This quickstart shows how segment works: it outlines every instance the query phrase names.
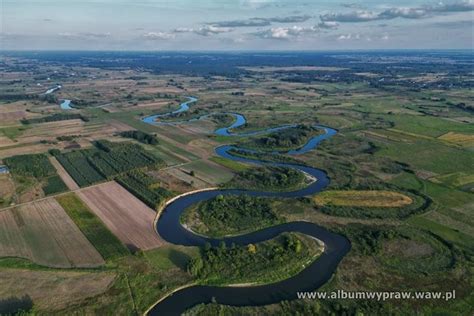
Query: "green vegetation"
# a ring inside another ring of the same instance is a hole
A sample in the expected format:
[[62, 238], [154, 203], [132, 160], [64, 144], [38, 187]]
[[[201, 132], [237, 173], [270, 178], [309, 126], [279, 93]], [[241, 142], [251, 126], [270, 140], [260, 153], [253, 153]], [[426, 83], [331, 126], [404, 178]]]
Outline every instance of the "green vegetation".
[[12, 173], [23, 176], [28, 176], [38, 178], [43, 178], [54, 175], [56, 171], [53, 166], [50, 162], [45, 154], [32, 154], [28, 155], [21, 155], [9, 157], [4, 159], [5, 164], [7, 165]]
[[227, 152], [234, 156], [249, 159], [262, 161], [267, 162], [279, 162], [298, 163], [298, 161], [292, 157], [286, 156], [280, 154], [276, 154], [260, 152], [254, 152], [240, 149], [236, 149], [232, 148]]
[[154, 145], [158, 144], [158, 140], [155, 135], [150, 134], [137, 130], [133, 130], [129, 131], [124, 131], [119, 133], [120, 137], [130, 138], [134, 139], [140, 142], [145, 144]]
[[86, 237], [97, 250], [105, 260], [109, 260], [120, 257], [125, 256], [130, 254], [126, 247], [119, 241], [92, 212], [75, 194], [72, 193], [56, 197], [56, 199]]
[[40, 123], [51, 122], [67, 120], [79, 119], [85, 122], [89, 121], [89, 119], [81, 114], [75, 113], [68, 113], [70, 114], [62, 113], [56, 113], [49, 116], [42, 117], [38, 118], [26, 119], [20, 121], [24, 124], [31, 124]]
[[0, 128], [0, 133], [12, 140], [14, 140], [19, 136], [26, 130], [30, 127], [24, 126], [10, 126], [12, 127], [8, 127]]
[[305, 175], [301, 172], [292, 168], [276, 167], [266, 166], [268, 167], [261, 167], [253, 168], [238, 172], [230, 182], [225, 185], [229, 187], [263, 190], [268, 191], [289, 191], [299, 189], [306, 185], [305, 180], [306, 179]]
[[246, 195], [218, 195], [217, 197], [190, 207], [182, 215], [181, 221], [186, 224], [189, 228], [199, 233], [214, 237], [239, 234], [256, 230], [281, 223], [282, 221], [273, 211], [268, 199], [251, 197]]
[[58, 175], [57, 175], [46, 178], [46, 183], [45, 183], [42, 188], [45, 194], [45, 195], [49, 195], [57, 193], [64, 192], [68, 190], [68, 188], [62, 180]]
[[[276, 316], [299, 315], [384, 315], [389, 315], [393, 312], [392, 308], [383, 305], [381, 302], [361, 300], [296, 300], [294, 301], [283, 301], [277, 304], [255, 307], [239, 307], [223, 305], [219, 305], [218, 303], [200, 304], [187, 311], [183, 316], [197, 316], [220, 315], [245, 316]], [[410, 314], [411, 309], [405, 309], [406, 314]]]
[[121, 175], [116, 179], [120, 184], [139, 199], [150, 207], [156, 210], [166, 199], [166, 198], [170, 197], [171, 193], [165, 189], [156, 185], [156, 181], [151, 177], [140, 171], [134, 170]]
[[109, 265], [110, 271], [117, 273], [113, 285], [103, 294], [89, 298], [62, 310], [60, 313], [88, 315], [92, 314], [109, 315], [113, 314], [128, 315], [142, 315], [152, 305], [156, 303], [157, 299], [164, 296], [177, 287], [195, 281], [185, 269], [189, 260], [197, 256], [198, 249], [194, 247], [185, 247], [170, 245], [162, 248], [141, 252], [112, 260]]
[[[432, 202], [430, 198], [415, 191], [414, 189], [409, 192], [398, 192], [411, 199], [411, 203], [407, 204], [388, 206], [376, 206], [378, 205], [370, 206], [371, 205], [363, 206], [352, 206], [340, 205], [329, 203], [318, 207], [318, 210], [326, 214], [333, 216], [337, 216], [357, 218], [392, 218], [403, 219], [415, 214], [426, 212], [430, 206]], [[373, 198], [372, 201], [374, 204], [377, 198]]]
[[[42, 188], [46, 196], [49, 195], [66, 191], [69, 189], [57, 174], [56, 170], [49, 160], [46, 154], [30, 154], [28, 155], [21, 155], [9, 157], [4, 159], [5, 164], [7, 165], [17, 181], [20, 185], [18, 189], [29, 187], [37, 181], [42, 183]], [[32, 180], [33, 177], [36, 181]]]
[[271, 240], [256, 244], [250, 244], [246, 246], [237, 246], [233, 245], [229, 248], [223, 243], [218, 247], [212, 247], [208, 246], [201, 250], [201, 256], [190, 261], [188, 268], [189, 273], [193, 276], [198, 278], [201, 283], [219, 285], [223, 284], [242, 283], [249, 282], [258, 284], [276, 282], [290, 277], [301, 271], [304, 267], [310, 263], [320, 254], [321, 250], [316, 241], [310, 238], [299, 234], [290, 233], [283, 234]]
[[125, 143], [112, 143], [104, 140], [95, 142], [95, 148], [69, 152], [56, 155], [58, 160], [68, 172], [76, 182], [81, 187], [102, 181], [106, 179], [112, 179], [119, 174], [132, 170], [147, 167], [156, 167], [162, 163], [161, 160], [152, 155], [137, 144]]
[[274, 132], [264, 136], [257, 137], [253, 137], [248, 141], [241, 142], [239, 145], [242, 147], [251, 148], [256, 148], [259, 150], [271, 150], [284, 151], [298, 148], [302, 146], [313, 136], [323, 133], [322, 130], [313, 126], [302, 125], [298, 125], [293, 127]]
[[381, 260], [388, 268], [406, 273], [420, 274], [427, 273], [434, 273], [446, 271], [452, 268], [456, 260], [452, 253], [451, 247], [435, 234], [405, 228], [398, 231], [396, 236], [390, 240], [383, 241], [380, 253]]
[[226, 158], [220, 157], [215, 156], [208, 159], [210, 160], [221, 165], [230, 169], [234, 171], [239, 171], [237, 172], [243, 171], [249, 168], [248, 166], [242, 163], [237, 162]]
[[103, 175], [102, 175], [93, 167], [88, 159], [89, 153], [93, 150], [86, 151], [85, 149], [80, 151], [74, 151], [67, 153], [61, 154], [56, 156], [57, 160], [59, 161], [69, 174], [80, 187], [83, 187], [95, 183], [99, 182], [105, 179]]

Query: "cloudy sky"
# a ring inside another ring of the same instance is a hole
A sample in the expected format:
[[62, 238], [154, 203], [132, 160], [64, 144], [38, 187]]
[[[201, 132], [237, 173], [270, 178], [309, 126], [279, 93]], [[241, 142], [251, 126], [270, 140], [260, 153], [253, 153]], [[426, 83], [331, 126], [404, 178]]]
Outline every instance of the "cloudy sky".
[[372, 0], [368, 1], [356, 0], [320, 0], [149, 0], [1, 0], [0, 13], [1, 22], [0, 49], [5, 50], [67, 49], [76, 50], [322, 50], [345, 49], [473, 49], [474, 17], [474, 0], [448, 0], [428, 2], [424, 0]]

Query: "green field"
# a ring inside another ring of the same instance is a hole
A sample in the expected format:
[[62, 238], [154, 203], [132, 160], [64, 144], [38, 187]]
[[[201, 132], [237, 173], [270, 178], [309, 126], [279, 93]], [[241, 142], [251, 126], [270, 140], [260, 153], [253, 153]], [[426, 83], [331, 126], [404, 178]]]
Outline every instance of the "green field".
[[73, 193], [68, 194], [56, 197], [56, 199], [66, 212], [76, 224], [82, 232], [98, 251], [105, 260], [109, 260], [127, 255], [130, 253], [127, 249], [105, 226], [79, 198]]

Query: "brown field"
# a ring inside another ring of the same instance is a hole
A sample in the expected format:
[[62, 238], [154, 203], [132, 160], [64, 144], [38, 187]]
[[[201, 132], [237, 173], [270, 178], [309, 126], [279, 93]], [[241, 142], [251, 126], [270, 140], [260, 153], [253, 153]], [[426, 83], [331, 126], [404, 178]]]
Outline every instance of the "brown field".
[[106, 272], [83, 272], [61, 271], [36, 271], [17, 269], [1, 269], [0, 274], [0, 297], [4, 299], [12, 297], [18, 298], [27, 295], [31, 298], [35, 306], [42, 310], [52, 311], [62, 309], [72, 305], [77, 304], [89, 298], [100, 294], [107, 290], [115, 278], [114, 274]]
[[79, 187], [69, 174], [66, 171], [63, 166], [59, 163], [55, 157], [49, 157], [49, 159], [51, 163], [55, 168], [58, 174], [66, 185], [70, 190], [75, 190], [79, 189]]
[[158, 184], [168, 190], [179, 193], [184, 193], [193, 190], [193, 187], [188, 183], [167, 173], [166, 170], [161, 169], [163, 170], [149, 172], [148, 174], [153, 177], [160, 182]]
[[5, 136], [1, 135], [0, 136], [0, 147], [4, 147], [16, 145], [14, 144], [16, 143], [9, 138]]
[[13, 146], [1, 148], [0, 146], [0, 159], [16, 155], [47, 152], [49, 148], [50, 149], [56, 147], [49, 144], [42, 144], [38, 143], [40, 144], [33, 144], [26, 146]]
[[170, 168], [165, 171], [168, 177], [176, 178], [181, 182], [186, 183], [186, 185], [193, 188], [194, 189], [201, 189], [205, 188], [210, 187], [210, 184], [198, 178], [192, 176], [187, 172], [184, 171], [179, 168]]
[[412, 202], [411, 198], [398, 192], [386, 191], [361, 191], [350, 190], [346, 191], [324, 191], [314, 197], [314, 201], [319, 205], [328, 205], [326, 204], [341, 206], [368, 207], [399, 207], [411, 204]]
[[155, 248], [161, 246], [165, 242], [156, 234], [153, 224], [156, 213], [131, 194], [117, 183], [112, 181], [81, 190], [78, 195], [87, 205], [121, 241], [130, 248], [136, 248], [144, 250]]
[[[125, 124], [112, 119], [105, 124], [100, 123], [96, 124], [87, 124], [77, 118], [76, 120], [71, 120], [34, 124], [17, 137], [14, 144], [9, 140], [0, 136], [0, 158], [3, 158], [15, 155], [37, 153], [45, 152], [53, 148], [63, 149], [72, 143], [69, 141], [57, 141], [57, 137], [62, 136], [80, 136], [75, 140], [82, 146], [89, 146], [91, 141], [98, 139], [111, 137], [118, 132], [134, 129]], [[40, 143], [41, 140], [46, 140], [52, 142], [57, 142], [57, 144]]]
[[103, 259], [57, 202], [51, 198], [23, 205], [0, 212], [0, 257], [19, 257], [29, 259], [36, 263], [52, 267], [95, 267], [104, 264]]
[[25, 111], [9, 111], [7, 112], [0, 112], [0, 123], [4, 123], [15, 122], [27, 116]]

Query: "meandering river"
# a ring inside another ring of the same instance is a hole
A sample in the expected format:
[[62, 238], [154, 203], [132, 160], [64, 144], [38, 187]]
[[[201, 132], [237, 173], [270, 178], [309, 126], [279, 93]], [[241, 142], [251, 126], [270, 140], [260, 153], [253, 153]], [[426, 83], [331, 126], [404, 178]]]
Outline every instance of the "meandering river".
[[[282, 281], [265, 285], [236, 287], [228, 286], [208, 286], [196, 285], [181, 289], [161, 300], [149, 311], [149, 315], [179, 315], [189, 308], [201, 303], [209, 303], [213, 301], [223, 304], [237, 306], [253, 306], [271, 304], [286, 300], [297, 299], [297, 291], [313, 291], [325, 284], [332, 276], [343, 257], [347, 254], [351, 247], [350, 242], [342, 236], [310, 222], [299, 221], [282, 224], [239, 236], [217, 239], [204, 237], [193, 233], [182, 226], [180, 222], [180, 216], [186, 208], [196, 203], [210, 199], [218, 195], [243, 194], [252, 196], [294, 198], [312, 195], [323, 190], [329, 184], [330, 180], [324, 171], [313, 167], [290, 163], [271, 163], [258, 160], [234, 156], [229, 151], [233, 149], [242, 149], [229, 145], [225, 145], [215, 148], [216, 154], [224, 158], [261, 165], [282, 166], [296, 169], [311, 175], [318, 180], [302, 189], [289, 192], [277, 192], [252, 191], [233, 189], [224, 190], [218, 189], [192, 193], [181, 197], [168, 204], [162, 212], [157, 222], [157, 230], [161, 237], [167, 241], [178, 245], [193, 246], [203, 246], [207, 241], [216, 247], [223, 240], [228, 246], [232, 243], [243, 245], [265, 241], [285, 232], [298, 232], [321, 240], [325, 246], [324, 252], [312, 263], [297, 275]], [[226, 113], [233, 115], [235, 119], [234, 123], [229, 127], [216, 130], [214, 134], [224, 136], [243, 136], [267, 133], [296, 125], [284, 125], [279, 127], [248, 133], [235, 133], [231, 130], [247, 123], [245, 117], [237, 113]], [[316, 148], [319, 143], [335, 135], [337, 131], [328, 127], [319, 126], [325, 133], [312, 137], [303, 147], [287, 152], [287, 154], [294, 155], [302, 154]], [[156, 122], [157, 119], [188, 110], [188, 104], [198, 100], [190, 97], [188, 101], [182, 104], [179, 109], [173, 112], [145, 117], [143, 121], [150, 124], [176, 124], [184, 122]]]

